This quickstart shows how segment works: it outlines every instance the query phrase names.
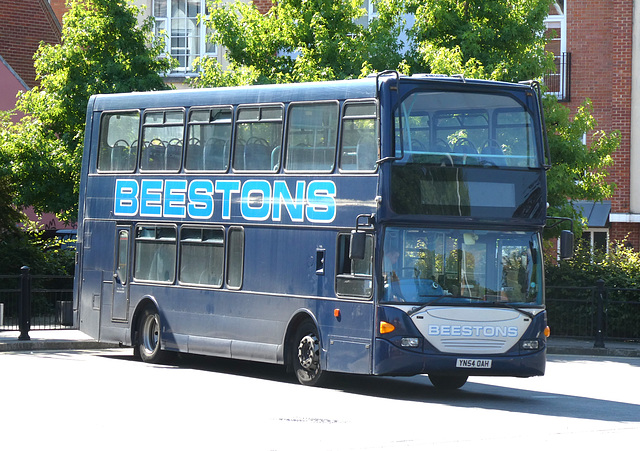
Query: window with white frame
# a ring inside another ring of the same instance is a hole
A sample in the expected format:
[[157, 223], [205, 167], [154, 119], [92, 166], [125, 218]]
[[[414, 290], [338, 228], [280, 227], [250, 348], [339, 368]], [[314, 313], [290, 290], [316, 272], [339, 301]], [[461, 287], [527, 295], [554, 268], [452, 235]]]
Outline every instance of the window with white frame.
[[377, 10], [373, 1], [369, 0], [364, 0], [361, 7], [367, 12], [362, 16], [354, 21], [355, 23], [363, 26], [367, 26], [369, 22], [377, 16]]
[[590, 228], [583, 231], [582, 236], [582, 240], [585, 246], [589, 248], [592, 256], [598, 252], [607, 253], [609, 249], [608, 242], [609, 244], [609, 229], [605, 228]]
[[207, 33], [206, 24], [197, 22], [199, 14], [206, 13], [206, 0], [153, 0], [153, 15], [155, 19], [155, 33], [156, 37], [163, 36], [165, 40], [167, 53], [178, 61], [178, 66], [172, 70], [172, 74], [182, 74], [198, 72], [193, 63], [197, 57], [218, 55], [216, 45], [206, 41]]
[[568, 100], [567, 83], [569, 59], [568, 59], [566, 35], [567, 34], [566, 13], [566, 0], [556, 0], [551, 3], [548, 16], [545, 20], [546, 29], [546, 35], [549, 39], [546, 46], [546, 50], [554, 54], [556, 69], [554, 73], [546, 74], [544, 80], [550, 94], [556, 95], [561, 100]]

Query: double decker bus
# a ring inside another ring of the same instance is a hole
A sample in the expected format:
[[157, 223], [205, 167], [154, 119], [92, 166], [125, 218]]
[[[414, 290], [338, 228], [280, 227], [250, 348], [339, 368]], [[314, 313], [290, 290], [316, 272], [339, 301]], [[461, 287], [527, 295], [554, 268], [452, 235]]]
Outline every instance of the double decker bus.
[[546, 171], [548, 167], [540, 95], [535, 83], [515, 84], [442, 77], [406, 76], [388, 72], [360, 80], [91, 96], [89, 100], [80, 190], [75, 299], [81, 330], [99, 341], [133, 346], [135, 354], [147, 362], [160, 362], [172, 351], [283, 364], [305, 385], [319, 385], [328, 374], [406, 375], [427, 374], [435, 387], [458, 388], [472, 375], [536, 376], [544, 374], [547, 330], [541, 237], [546, 218]]

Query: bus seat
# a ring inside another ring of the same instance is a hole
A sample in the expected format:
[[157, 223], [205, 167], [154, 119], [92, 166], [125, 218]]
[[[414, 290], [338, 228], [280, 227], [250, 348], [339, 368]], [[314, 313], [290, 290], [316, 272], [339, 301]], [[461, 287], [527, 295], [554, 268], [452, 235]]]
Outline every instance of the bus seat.
[[133, 154], [131, 148], [127, 146], [122, 145], [118, 145], [113, 147], [111, 157], [111, 170], [121, 171], [124, 170], [132, 170], [134, 165], [133, 164]]
[[276, 146], [271, 152], [271, 168], [275, 171], [277, 171], [279, 164], [280, 160], [280, 156], [281, 146]]
[[225, 164], [224, 159], [226, 143], [224, 140], [217, 138], [209, 138], [204, 145], [203, 156], [203, 169], [208, 170], [221, 170], [225, 169]]
[[262, 140], [252, 140], [250, 139], [244, 147], [243, 153], [244, 159], [243, 169], [248, 170], [270, 170], [271, 158], [271, 152], [269, 149], [268, 144]]
[[182, 154], [182, 141], [168, 144], [166, 148], [166, 163], [164, 169], [169, 170], [179, 170], [180, 166]]
[[363, 135], [358, 142], [356, 147], [357, 163], [357, 170], [371, 170], [375, 168], [375, 164], [377, 160], [377, 149], [374, 137], [370, 135]]
[[145, 155], [144, 164], [142, 165], [142, 169], [151, 170], [161, 170], [165, 169], [165, 165], [166, 149], [165, 144], [158, 140], [153, 140], [147, 147], [144, 153]]
[[200, 144], [190, 143], [187, 148], [186, 152], [186, 156], [185, 167], [189, 170], [204, 170], [204, 161], [203, 148]]
[[105, 144], [100, 146], [99, 150], [98, 159], [98, 169], [102, 171], [111, 171], [113, 166], [113, 147]]

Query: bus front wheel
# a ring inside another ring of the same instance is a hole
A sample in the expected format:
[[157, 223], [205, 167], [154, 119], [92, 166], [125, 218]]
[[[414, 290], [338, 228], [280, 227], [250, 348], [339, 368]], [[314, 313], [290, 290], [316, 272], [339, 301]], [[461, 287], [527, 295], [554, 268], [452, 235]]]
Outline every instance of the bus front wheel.
[[462, 387], [466, 382], [469, 376], [455, 376], [447, 375], [429, 374], [428, 376], [431, 382], [436, 389], [447, 390], [454, 390]]
[[139, 323], [138, 330], [138, 339], [136, 345], [136, 354], [140, 356], [141, 360], [147, 363], [159, 363], [164, 359], [164, 354], [161, 348], [161, 336], [160, 319], [159, 314], [156, 309], [148, 308], [142, 312]]
[[291, 350], [292, 354], [291, 358], [293, 363], [294, 372], [298, 380], [302, 385], [317, 386], [326, 381], [327, 377], [327, 372], [322, 369], [320, 355], [320, 343], [317, 330], [315, 324], [310, 320], [306, 320], [298, 327], [294, 341], [294, 345]]

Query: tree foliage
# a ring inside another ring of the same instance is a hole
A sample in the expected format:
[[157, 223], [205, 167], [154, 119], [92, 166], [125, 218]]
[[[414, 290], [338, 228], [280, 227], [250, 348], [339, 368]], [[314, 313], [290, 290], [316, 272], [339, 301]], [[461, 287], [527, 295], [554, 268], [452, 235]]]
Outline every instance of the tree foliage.
[[[380, 0], [375, 3], [378, 16], [367, 25], [359, 21], [364, 13], [362, 0], [324, 1], [281, 0], [263, 17], [254, 6], [240, 2], [228, 5], [218, 0], [210, 4], [212, 13], [206, 20], [213, 33], [211, 39], [226, 46], [231, 65], [225, 72], [220, 65], [203, 65], [203, 77], [195, 82], [194, 86], [214, 86], [271, 82], [309, 81], [359, 77], [375, 71], [398, 68], [403, 73], [461, 74], [465, 77], [517, 82], [521, 80], [538, 79], [553, 66], [553, 55], [545, 52], [544, 20], [547, 16], [551, 0]], [[598, 131], [591, 104], [587, 99], [574, 116], [551, 95], [544, 102], [552, 164], [548, 179], [548, 196], [551, 215], [579, 218], [571, 204], [571, 199], [602, 200], [612, 195], [615, 186], [607, 181], [607, 168], [613, 164], [612, 154], [620, 144], [619, 132], [606, 133]], [[400, 17], [407, 12], [416, 20], [410, 26]], [[584, 135], [590, 135], [589, 146], [583, 143]], [[577, 230], [581, 223], [576, 221]]]
[[[572, 119], [569, 108], [560, 104], [554, 96], [547, 96], [544, 100], [545, 115], [552, 162], [547, 179], [548, 191], [549, 215], [567, 217], [578, 220], [575, 224], [577, 229], [581, 228], [580, 216], [572, 206], [571, 200], [588, 200], [601, 201], [612, 196], [616, 185], [607, 180], [608, 173], [607, 168], [612, 166], [614, 162], [612, 154], [620, 145], [620, 133], [615, 131], [608, 134], [597, 129], [597, 122], [593, 116], [592, 103], [587, 99], [578, 109]], [[589, 144], [583, 144], [583, 137], [590, 136]]]
[[[226, 58], [232, 63], [227, 72], [240, 70], [253, 76], [243, 82], [276, 83], [353, 78], [372, 71], [398, 67], [401, 61], [401, 43], [399, 37], [403, 27], [400, 5], [396, 0], [378, 0], [378, 15], [368, 25], [361, 20], [365, 13], [361, 0], [282, 0], [277, 2], [267, 14], [262, 15], [253, 4], [240, 1], [228, 4], [221, 0], [214, 0], [209, 3], [210, 14], [204, 20], [213, 32], [209, 39], [225, 46], [227, 50]], [[224, 82], [223, 71], [216, 64], [212, 66], [203, 65], [204, 74], [201, 80], [195, 81], [196, 86], [219, 86]]]
[[172, 62], [160, 56], [164, 49], [164, 43], [152, 39], [153, 18], [138, 24], [139, 8], [130, 0], [69, 0], [69, 11], [64, 15], [61, 43], [56, 45], [42, 43], [34, 57], [36, 72], [40, 85], [20, 95], [16, 107], [27, 114], [18, 124], [10, 127], [10, 134], [5, 137], [2, 150], [11, 166], [11, 183], [16, 194], [13, 202], [19, 206], [33, 205], [37, 212], [54, 212], [69, 220], [74, 219], [77, 212], [78, 187], [83, 145], [85, 118], [88, 99], [92, 94], [167, 89], [160, 75], [170, 69]]
[[[461, 73], [497, 80], [515, 82], [539, 77], [544, 69], [552, 67], [553, 57], [545, 53], [544, 20], [548, 14], [551, 0], [407, 0], [407, 11], [415, 13], [415, 25], [408, 31], [412, 40], [411, 59], [414, 70], [435, 73]], [[447, 60], [451, 61], [454, 71], [447, 67]]]

